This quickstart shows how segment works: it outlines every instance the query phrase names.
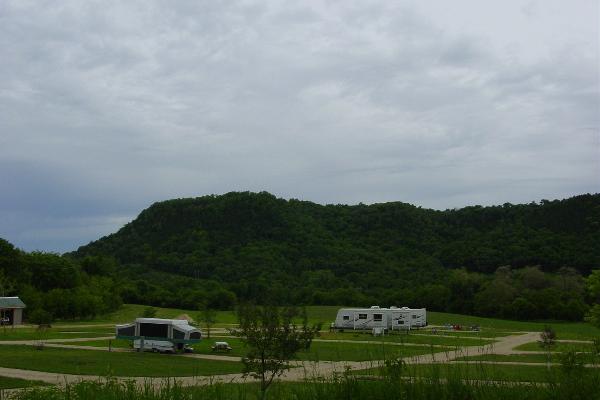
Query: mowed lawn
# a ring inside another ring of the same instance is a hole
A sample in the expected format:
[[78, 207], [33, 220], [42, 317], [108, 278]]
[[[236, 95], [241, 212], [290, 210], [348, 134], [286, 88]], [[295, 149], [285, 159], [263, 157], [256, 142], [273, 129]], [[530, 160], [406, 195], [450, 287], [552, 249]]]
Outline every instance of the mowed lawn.
[[428, 323], [434, 325], [457, 324], [468, 327], [474, 325], [478, 325], [484, 330], [513, 331], [540, 332], [544, 330], [545, 326], [551, 326], [555, 331], [557, 335], [557, 339], [588, 339], [596, 337], [600, 337], [600, 329], [593, 326], [587, 323], [581, 322], [548, 321], [532, 322], [506, 320], [457, 314], [434, 312], [427, 312]]
[[0, 346], [0, 367], [2, 367], [71, 374], [110, 376], [133, 376], [156, 377], [213, 375], [237, 373], [242, 371], [242, 362], [218, 361], [188, 358], [177, 355], [165, 355], [149, 353], [125, 352], [110, 352], [86, 350], [47, 348], [38, 350], [30, 346]]
[[[549, 368], [545, 365], [541, 364], [539, 366], [523, 365], [476, 364], [421, 364], [419, 365], [409, 365], [404, 367], [401, 371], [402, 376], [421, 378], [455, 378], [465, 380], [500, 381], [523, 382], [554, 382], [558, 380], [563, 373], [560, 367], [556, 366]], [[352, 374], [357, 375], [381, 375], [385, 371], [381, 368], [374, 368], [366, 370], [361, 370], [353, 371]], [[596, 368], [587, 368], [578, 373], [593, 375], [598, 379], [600, 373], [600, 369]]]
[[44, 382], [21, 379], [16, 378], [4, 377], [0, 376], [0, 389], [4, 389], [25, 388], [30, 387], [47, 386], [48, 384]]
[[[428, 354], [432, 352], [450, 351], [453, 349], [425, 346], [403, 346], [399, 344], [373, 343], [374, 344], [328, 341], [313, 341], [310, 350], [298, 353], [297, 359], [315, 361], [319, 360], [328, 361], [362, 361], [377, 360]], [[213, 354], [242, 357], [247, 354], [246, 348], [239, 338], [228, 337], [207, 339], [192, 345], [195, 354]], [[212, 347], [215, 341], [227, 341], [232, 348], [231, 352], [213, 352]], [[88, 341], [75, 343], [79, 346], [108, 347], [108, 340], [101, 340], [97, 341]], [[111, 345], [115, 348], [129, 348], [129, 341], [121, 340], [113, 340]]]
[[[456, 359], [456, 361], [483, 361], [506, 362], [538, 363], [544, 363], [548, 362], [555, 363], [561, 363], [566, 355], [560, 353], [540, 354], [534, 353], [536, 354], [512, 354], [508, 355], [488, 354], [482, 355], [461, 357]], [[597, 356], [590, 353], [585, 353], [576, 355], [578, 361], [588, 364], [600, 364], [600, 356]]]
[[405, 343], [429, 345], [440, 345], [452, 347], [461, 346], [478, 346], [493, 343], [495, 340], [485, 339], [480, 339], [476, 337], [470, 338], [465, 338], [453, 336], [431, 335], [420, 335], [400, 333], [392, 334], [376, 337], [370, 334], [361, 332], [345, 331], [347, 332], [325, 332], [321, 333], [318, 339], [327, 340], [343, 340], [370, 341], [382, 343], [388, 342], [393, 343]]
[[[557, 342], [548, 348], [548, 351], [553, 352], [566, 352], [570, 351], [579, 352], [591, 352], [595, 351], [593, 343], [575, 343], [561, 342]], [[546, 351], [546, 349], [542, 348], [538, 342], [531, 342], [515, 347], [514, 350], [525, 351]]]
[[47, 329], [25, 328], [8, 329], [5, 331], [0, 329], [0, 341], [38, 340], [59, 339], [104, 337], [114, 335], [114, 329], [111, 330], [100, 327], [96, 328], [79, 329], [51, 328]]
[[310, 351], [306, 352], [300, 352], [298, 355], [300, 359], [314, 361], [372, 361], [390, 359], [405, 358], [418, 355], [430, 354], [433, 352], [451, 351], [453, 349], [427, 346], [406, 346], [381, 343], [383, 344], [346, 343], [321, 341], [317, 341], [312, 343]]
[[[559, 339], [589, 339], [600, 336], [600, 329], [583, 322], [544, 321], [536, 322], [514, 321], [465, 315], [439, 312], [428, 311], [427, 318], [429, 325], [436, 325], [457, 324], [465, 328], [475, 325], [481, 327], [481, 332], [461, 331], [451, 331], [446, 334], [461, 336], [479, 335], [483, 337], [505, 336], [513, 332], [526, 331], [541, 332], [546, 325], [550, 325], [556, 332]], [[69, 321], [60, 322], [56, 324], [57, 329], [62, 324], [107, 324], [128, 323], [143, 315], [144, 310], [149, 306], [130, 304], [125, 304], [118, 311], [90, 320], [84, 320], [75, 322]], [[325, 330], [335, 318], [340, 306], [308, 306], [306, 308], [310, 324], [322, 323]], [[156, 307], [156, 318], [175, 318], [185, 314], [193, 318], [198, 318], [199, 310], [192, 310]], [[215, 327], [224, 327], [236, 324], [237, 318], [235, 311], [216, 311], [216, 322]], [[414, 334], [430, 333], [430, 330], [417, 330]], [[443, 332], [438, 329], [439, 334]]]
[[[120, 324], [133, 322], [135, 319], [143, 316], [144, 311], [150, 306], [133, 304], [124, 304], [116, 311], [90, 320], [64, 321], [57, 323], [57, 328], [61, 324], [71, 326], [77, 324], [85, 325], [90, 324]], [[182, 315], [187, 315], [193, 319], [197, 319], [200, 313], [200, 310], [193, 310], [173, 308], [153, 307], [156, 311], [155, 318], [162, 318], [171, 319], [176, 318]], [[234, 311], [216, 311], [216, 326], [221, 325], [230, 325], [237, 323], [237, 317]]]

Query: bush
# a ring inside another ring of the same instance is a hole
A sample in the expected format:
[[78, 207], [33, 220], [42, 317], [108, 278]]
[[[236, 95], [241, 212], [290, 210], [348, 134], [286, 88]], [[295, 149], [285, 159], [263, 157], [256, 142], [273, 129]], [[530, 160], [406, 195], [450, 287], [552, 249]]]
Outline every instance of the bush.
[[143, 310], [142, 317], [147, 318], [152, 318], [156, 316], [157, 312], [156, 308], [152, 307], [147, 307]]
[[50, 325], [53, 321], [53, 317], [51, 313], [42, 309], [37, 309], [30, 313], [29, 318], [29, 322], [39, 325]]

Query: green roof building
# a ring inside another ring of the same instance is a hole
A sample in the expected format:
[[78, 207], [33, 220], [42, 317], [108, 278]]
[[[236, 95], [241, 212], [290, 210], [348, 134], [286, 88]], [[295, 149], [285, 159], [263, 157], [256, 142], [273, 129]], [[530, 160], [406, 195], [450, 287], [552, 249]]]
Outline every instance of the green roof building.
[[16, 297], [0, 297], [0, 325], [21, 325], [23, 317], [23, 309], [27, 307], [20, 298]]

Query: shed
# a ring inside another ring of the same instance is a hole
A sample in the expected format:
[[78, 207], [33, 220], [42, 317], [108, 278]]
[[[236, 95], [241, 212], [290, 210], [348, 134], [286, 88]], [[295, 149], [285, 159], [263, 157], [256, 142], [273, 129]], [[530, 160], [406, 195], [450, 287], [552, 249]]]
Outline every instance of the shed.
[[19, 297], [0, 297], [0, 325], [21, 325], [23, 318], [23, 309], [27, 307]]

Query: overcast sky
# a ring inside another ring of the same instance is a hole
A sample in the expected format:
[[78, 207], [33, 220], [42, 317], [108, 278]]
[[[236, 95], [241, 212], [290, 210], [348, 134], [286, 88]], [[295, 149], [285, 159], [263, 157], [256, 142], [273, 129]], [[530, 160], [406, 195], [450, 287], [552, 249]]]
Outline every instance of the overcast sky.
[[442, 209], [466, 206], [528, 202], [600, 191], [600, 163], [599, 2], [595, 0], [485, 1], [257, 1], [47, 1], [1, 0], [0, 11], [0, 235], [22, 249], [64, 252], [113, 232], [157, 200], [239, 191], [268, 191], [278, 196], [330, 203], [403, 201], [426, 207]]

